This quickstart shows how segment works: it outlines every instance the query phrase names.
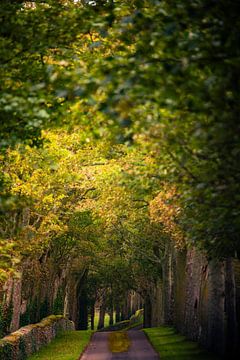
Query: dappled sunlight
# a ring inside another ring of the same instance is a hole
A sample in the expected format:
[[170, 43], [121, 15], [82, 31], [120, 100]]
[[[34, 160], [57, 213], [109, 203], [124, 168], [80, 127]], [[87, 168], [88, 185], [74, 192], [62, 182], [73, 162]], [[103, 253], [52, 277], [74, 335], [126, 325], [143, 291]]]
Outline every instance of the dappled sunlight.
[[[163, 359], [203, 359], [206, 354], [194, 343], [185, 339], [195, 340], [218, 355], [234, 360], [239, 352], [240, 246], [239, 97], [240, 91], [239, 24], [240, 3], [236, 1], [158, 0], [75, 0], [13, 1], [1, 0], [0, 5], [0, 170], [0, 360], [26, 359], [46, 343], [49, 338], [46, 330], [30, 339], [28, 326], [36, 330], [41, 320], [51, 315], [64, 316], [74, 322], [76, 330], [124, 330], [130, 333], [114, 333], [110, 337], [123, 337], [122, 350], [130, 338], [134, 342], [122, 356], [154, 359], [158, 356], [147, 342], [144, 333], [131, 331], [136, 326], [155, 329], [146, 331]], [[186, 338], [175, 333], [172, 329], [154, 328], [162, 324], [174, 325]], [[111, 359], [111, 352], [106, 349], [107, 337], [95, 334], [103, 339], [101, 346]], [[51, 338], [57, 336], [61, 328], [52, 324]], [[81, 339], [73, 332], [69, 339]], [[60, 335], [59, 347], [65, 342]], [[64, 354], [62, 360], [77, 360], [68, 358]], [[86, 343], [90, 335], [86, 332]], [[77, 357], [83, 349], [79, 347]]]

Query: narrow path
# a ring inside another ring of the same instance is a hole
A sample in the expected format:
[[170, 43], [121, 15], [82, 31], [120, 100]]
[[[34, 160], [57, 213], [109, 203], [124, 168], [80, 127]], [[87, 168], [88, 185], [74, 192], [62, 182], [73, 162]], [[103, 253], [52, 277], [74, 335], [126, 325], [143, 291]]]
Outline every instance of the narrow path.
[[92, 339], [87, 349], [83, 355], [80, 359], [83, 360], [159, 360], [159, 356], [152, 347], [143, 331], [136, 330], [132, 330], [128, 332], [128, 334], [131, 340], [131, 344], [130, 348], [128, 352], [120, 353], [116, 353], [112, 354], [108, 348], [108, 340], [109, 332], [98, 332], [94, 334]]
[[159, 360], [159, 356], [158, 355], [148, 340], [144, 332], [142, 331], [136, 331], [132, 330], [134, 331], [129, 331], [128, 334], [131, 340], [131, 344], [132, 344], [128, 352], [128, 357], [125, 359], [132, 360]]
[[113, 355], [109, 352], [108, 347], [108, 340], [109, 332], [96, 332], [93, 336], [90, 343], [87, 348], [82, 357], [79, 358], [82, 360], [111, 360]]

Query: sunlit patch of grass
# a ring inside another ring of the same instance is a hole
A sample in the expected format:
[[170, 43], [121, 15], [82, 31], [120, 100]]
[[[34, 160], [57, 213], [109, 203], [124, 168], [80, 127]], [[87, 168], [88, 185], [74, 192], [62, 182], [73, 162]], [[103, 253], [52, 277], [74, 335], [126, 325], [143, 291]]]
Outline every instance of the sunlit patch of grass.
[[128, 336], [127, 332], [123, 331], [119, 332], [113, 332], [109, 334], [109, 339], [108, 337], [109, 344], [109, 348], [112, 353], [125, 352], [127, 352], [129, 348], [130, 344], [130, 340]]
[[49, 344], [40, 349], [41, 350], [27, 359], [29, 360], [75, 360], [79, 358], [84, 349], [88, 343], [93, 332], [88, 330], [86, 331], [66, 331], [62, 332]]
[[[99, 320], [99, 312], [97, 312], [95, 313], [94, 322], [94, 329], [97, 330], [97, 328]], [[108, 313], [105, 314], [104, 323], [104, 327], [108, 326], [109, 324], [110, 317]], [[90, 325], [89, 326], [90, 328]]]
[[170, 327], [160, 327], [156, 328], [143, 329], [153, 346], [160, 355], [161, 360], [209, 360], [215, 360], [219, 359], [219, 358], [207, 352], [203, 349], [199, 347], [198, 343], [192, 341], [188, 341], [185, 337], [177, 333], [175, 329]]

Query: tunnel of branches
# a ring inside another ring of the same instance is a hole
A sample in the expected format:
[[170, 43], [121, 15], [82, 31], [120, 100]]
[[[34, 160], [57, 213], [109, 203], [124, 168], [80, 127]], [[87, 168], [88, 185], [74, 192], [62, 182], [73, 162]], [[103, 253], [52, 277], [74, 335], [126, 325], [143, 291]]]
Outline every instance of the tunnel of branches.
[[0, 33], [1, 68], [0, 113], [0, 335], [4, 336], [22, 326], [36, 322], [51, 314], [63, 314], [75, 322], [77, 329], [94, 328], [94, 314], [99, 313], [98, 328], [103, 328], [106, 313], [111, 323], [129, 319], [138, 309], [144, 309], [144, 327], [172, 324], [182, 333], [219, 353], [237, 354], [238, 349], [240, 314], [240, 233], [239, 186], [240, 182], [239, 103], [240, 88], [239, 65], [239, 3], [235, 1], [164, 1], [51, 1], [3, 1], [0, 5], [1, 28]]

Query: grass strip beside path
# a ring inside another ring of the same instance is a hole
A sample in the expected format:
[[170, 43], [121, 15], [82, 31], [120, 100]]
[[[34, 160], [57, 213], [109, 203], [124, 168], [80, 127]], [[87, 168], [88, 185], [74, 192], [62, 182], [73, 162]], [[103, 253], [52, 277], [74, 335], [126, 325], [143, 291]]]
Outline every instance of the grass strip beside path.
[[156, 351], [159, 353], [161, 360], [218, 360], [219, 358], [207, 352], [203, 349], [199, 347], [198, 343], [188, 340], [183, 336], [176, 332], [175, 328], [167, 327], [158, 327], [154, 328], [143, 329]]
[[109, 342], [109, 350], [113, 353], [123, 352], [127, 352], [129, 348], [130, 344], [130, 340], [128, 336], [127, 332], [123, 331], [119, 331], [118, 333], [117, 331], [109, 334], [108, 340]]
[[59, 333], [53, 341], [39, 350], [40, 351], [28, 358], [28, 360], [76, 360], [78, 359], [88, 343], [93, 332], [89, 330], [83, 330], [81, 331], [66, 331]]

